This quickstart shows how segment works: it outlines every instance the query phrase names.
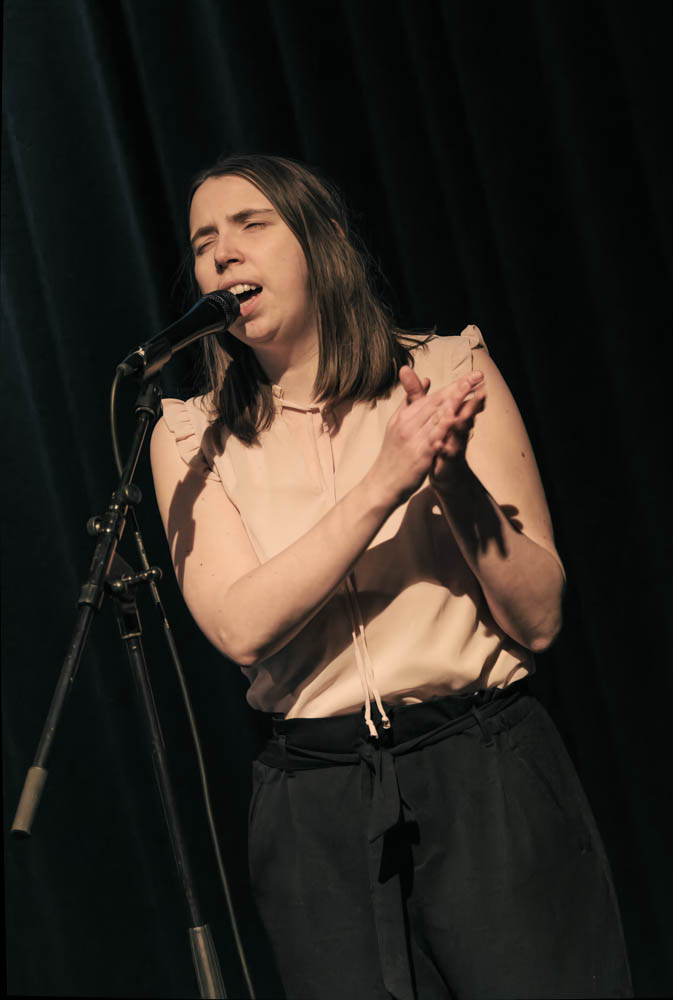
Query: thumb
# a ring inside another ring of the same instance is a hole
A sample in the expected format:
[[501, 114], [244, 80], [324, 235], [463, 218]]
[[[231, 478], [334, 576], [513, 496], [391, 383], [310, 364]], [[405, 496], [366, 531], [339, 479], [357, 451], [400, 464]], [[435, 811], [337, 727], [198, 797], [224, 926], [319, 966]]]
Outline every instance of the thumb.
[[400, 381], [407, 395], [407, 402], [411, 403], [425, 394], [429, 388], [430, 382], [429, 378], [424, 378], [422, 382], [414, 371], [407, 365], [400, 367], [399, 374]]

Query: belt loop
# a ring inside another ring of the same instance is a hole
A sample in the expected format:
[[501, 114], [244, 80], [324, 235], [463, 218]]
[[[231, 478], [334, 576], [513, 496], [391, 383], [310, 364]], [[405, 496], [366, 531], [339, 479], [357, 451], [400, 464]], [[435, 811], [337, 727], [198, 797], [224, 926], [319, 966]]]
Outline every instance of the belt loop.
[[477, 706], [473, 704], [470, 709], [478, 724], [482, 735], [482, 745], [488, 747], [493, 746], [493, 738], [487, 726], [487, 719], [483, 718], [482, 714]]

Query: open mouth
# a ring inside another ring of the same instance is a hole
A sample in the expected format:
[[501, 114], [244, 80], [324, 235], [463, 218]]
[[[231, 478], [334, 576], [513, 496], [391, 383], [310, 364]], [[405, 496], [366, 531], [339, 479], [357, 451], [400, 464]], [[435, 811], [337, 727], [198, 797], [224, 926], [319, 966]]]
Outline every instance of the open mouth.
[[262, 291], [262, 286], [253, 286], [249, 284], [241, 284], [230, 287], [229, 291], [236, 296], [240, 304], [242, 304], [248, 301]]

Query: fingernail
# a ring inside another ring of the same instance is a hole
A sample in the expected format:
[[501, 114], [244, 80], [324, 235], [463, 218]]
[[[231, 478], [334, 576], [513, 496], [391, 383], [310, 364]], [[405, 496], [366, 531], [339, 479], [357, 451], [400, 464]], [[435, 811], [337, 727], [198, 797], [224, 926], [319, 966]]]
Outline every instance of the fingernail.
[[483, 373], [478, 371], [473, 371], [468, 376], [469, 380], [473, 383], [480, 381], [483, 377]]

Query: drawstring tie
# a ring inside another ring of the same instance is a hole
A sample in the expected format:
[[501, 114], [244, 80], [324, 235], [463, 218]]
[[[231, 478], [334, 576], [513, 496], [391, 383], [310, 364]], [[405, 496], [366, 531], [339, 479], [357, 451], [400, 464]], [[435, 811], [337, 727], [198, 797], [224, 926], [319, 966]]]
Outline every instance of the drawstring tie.
[[390, 729], [390, 721], [384, 708], [379, 690], [376, 683], [373, 664], [368, 650], [364, 626], [353, 582], [353, 574], [349, 574], [345, 581], [351, 620], [351, 633], [355, 654], [356, 662], [364, 695], [365, 721], [369, 732], [371, 736], [378, 739], [379, 734], [371, 716], [371, 708], [370, 687], [380, 714], [382, 724], [384, 729]]

